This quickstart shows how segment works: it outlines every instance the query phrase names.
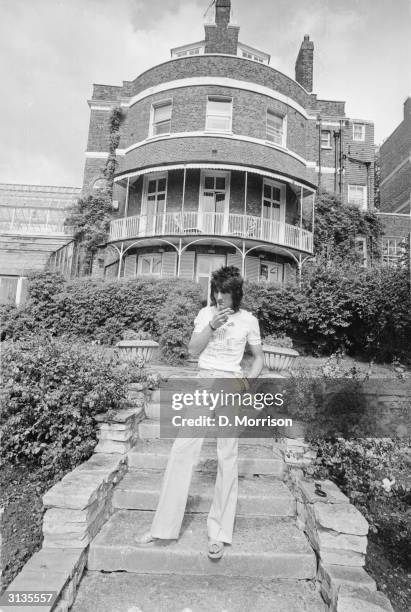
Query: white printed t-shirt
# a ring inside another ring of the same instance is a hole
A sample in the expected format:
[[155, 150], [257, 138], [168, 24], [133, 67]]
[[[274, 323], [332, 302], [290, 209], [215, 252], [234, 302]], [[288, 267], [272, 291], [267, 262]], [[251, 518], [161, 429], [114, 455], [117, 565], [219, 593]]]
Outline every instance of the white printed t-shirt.
[[[201, 369], [219, 370], [237, 372], [241, 372], [240, 364], [243, 357], [245, 346], [247, 341], [250, 345], [261, 345], [261, 340], [258, 319], [249, 312], [241, 309], [228, 317], [228, 321], [214, 332], [209, 342], [200, 355], [198, 363], [198, 367]], [[209, 306], [201, 309], [198, 314], [194, 322], [194, 333], [200, 333], [212, 320], [219, 310], [214, 306]]]

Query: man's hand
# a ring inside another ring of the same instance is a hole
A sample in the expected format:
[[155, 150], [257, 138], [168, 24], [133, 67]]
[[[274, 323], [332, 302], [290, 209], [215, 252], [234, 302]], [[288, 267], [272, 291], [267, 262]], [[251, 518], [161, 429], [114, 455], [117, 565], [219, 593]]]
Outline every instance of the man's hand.
[[212, 320], [210, 322], [213, 328], [217, 329], [226, 323], [230, 315], [234, 314], [234, 311], [230, 308], [224, 308], [216, 314]]

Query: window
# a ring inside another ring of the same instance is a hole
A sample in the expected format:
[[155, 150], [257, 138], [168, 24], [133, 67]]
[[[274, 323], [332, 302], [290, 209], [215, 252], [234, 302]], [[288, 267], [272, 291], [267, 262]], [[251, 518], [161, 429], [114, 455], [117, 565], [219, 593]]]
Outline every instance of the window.
[[283, 264], [277, 263], [272, 263], [266, 262], [268, 263], [261, 263], [260, 268], [260, 278], [259, 280], [264, 282], [271, 283], [282, 284], [283, 278]]
[[285, 187], [279, 183], [265, 179], [263, 185], [262, 212], [262, 236], [264, 240], [274, 241], [280, 238], [279, 233], [281, 230], [281, 225], [284, 221], [284, 213]]
[[145, 276], [161, 276], [161, 262], [162, 254], [149, 254], [147, 255], [140, 255], [138, 261], [138, 274]]
[[406, 240], [404, 237], [389, 238], [384, 237], [382, 243], [382, 260], [384, 265], [389, 266], [394, 266], [398, 265], [405, 252]]
[[259, 63], [264, 63], [264, 59], [263, 58], [245, 51], [242, 51], [242, 57], [256, 61], [261, 62]]
[[285, 146], [285, 117], [268, 110], [267, 112], [266, 129], [266, 139], [271, 142], [273, 142], [282, 146]]
[[359, 262], [362, 267], [366, 267], [367, 265], [367, 246], [366, 237], [364, 236], [357, 236], [355, 239], [355, 250], [359, 257]]
[[163, 134], [169, 134], [171, 130], [171, 121], [172, 105], [171, 101], [166, 101], [159, 103], [153, 104], [152, 108], [150, 136], [155, 136]]
[[348, 203], [357, 206], [362, 210], [367, 210], [367, 190], [366, 186], [352, 185], [348, 185]]
[[231, 131], [232, 115], [232, 99], [216, 97], [209, 97], [207, 103], [206, 126], [206, 130], [221, 131]]
[[200, 47], [196, 48], [179, 52], [176, 53], [176, 57], [183, 57], [200, 54]]
[[365, 125], [361, 123], [354, 123], [353, 126], [353, 140], [356, 141], [364, 141], [365, 139]]
[[202, 54], [204, 53], [204, 45], [200, 43], [195, 43], [191, 45], [186, 45], [178, 47], [171, 49], [171, 58], [178, 58], [185, 57]]
[[226, 172], [203, 172], [201, 176], [200, 204], [199, 209], [200, 213], [199, 217], [200, 229], [204, 232], [221, 234], [227, 230], [230, 174]]
[[321, 133], [321, 148], [326, 149], [330, 149], [331, 147], [331, 132], [328, 130], [322, 130]]
[[143, 196], [141, 210], [140, 230], [144, 236], [153, 233], [157, 234], [161, 233], [165, 222], [166, 203], [167, 193], [167, 174], [158, 174], [156, 175], [146, 175], [144, 179]]

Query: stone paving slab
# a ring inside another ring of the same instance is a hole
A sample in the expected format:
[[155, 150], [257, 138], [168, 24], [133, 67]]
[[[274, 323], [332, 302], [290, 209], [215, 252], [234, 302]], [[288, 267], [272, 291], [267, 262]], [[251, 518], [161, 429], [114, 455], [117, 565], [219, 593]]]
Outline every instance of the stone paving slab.
[[207, 555], [207, 541], [206, 520], [204, 516], [197, 514], [185, 515], [179, 540], [160, 541], [148, 546], [141, 546], [134, 542], [134, 537], [140, 537], [150, 529], [154, 513], [145, 511], [119, 510], [108, 521], [90, 545], [88, 564], [88, 569], [103, 571], [127, 571], [141, 574], [158, 573], [204, 575], [248, 576], [293, 579], [314, 579], [316, 572], [316, 558], [304, 534], [289, 519], [236, 517], [233, 546], [227, 546], [223, 558], [217, 561], [210, 560]]
[[[237, 508], [237, 515], [288, 516], [295, 516], [295, 499], [285, 484], [273, 476], [251, 476], [239, 478], [239, 490]], [[130, 470], [116, 487], [113, 494], [113, 507], [124, 509], [147, 510], [155, 510], [158, 502], [160, 489], [164, 473], [162, 470]], [[215, 474], [208, 472], [195, 472], [192, 478], [186, 511], [197, 513], [208, 513], [212, 502], [215, 480]]]
[[[269, 474], [282, 477], [285, 469], [285, 465], [279, 450], [274, 450], [269, 447], [250, 445], [243, 443], [240, 448], [238, 462], [239, 474]], [[128, 454], [129, 468], [156, 469], [160, 470], [166, 467], [171, 447], [173, 441], [168, 439], [163, 439], [159, 440], [138, 440], [133, 448]], [[203, 444], [199, 462], [194, 468], [195, 471], [210, 471], [215, 473], [217, 468], [217, 461], [215, 443], [208, 441]]]
[[140, 575], [123, 573], [107, 574], [89, 571], [83, 578], [76, 600], [70, 612], [181, 612], [185, 610], [198, 612], [326, 612], [326, 608], [319, 594], [310, 581], [301, 581], [297, 582], [221, 576], [212, 577], [167, 575]]

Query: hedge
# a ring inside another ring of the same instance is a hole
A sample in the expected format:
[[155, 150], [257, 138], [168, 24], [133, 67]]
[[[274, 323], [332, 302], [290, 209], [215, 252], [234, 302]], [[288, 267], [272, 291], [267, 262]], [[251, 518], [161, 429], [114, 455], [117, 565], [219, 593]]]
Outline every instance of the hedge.
[[[344, 351], [356, 356], [381, 361], [396, 359], [407, 361], [411, 359], [411, 311], [409, 278], [406, 269], [384, 269], [364, 270], [360, 268], [344, 269], [336, 267], [314, 265], [305, 269], [301, 286], [279, 286], [245, 282], [243, 307], [257, 315], [263, 335], [284, 334], [291, 336], [300, 351], [315, 355], [326, 355], [338, 351]], [[58, 274], [45, 272], [33, 276], [29, 284], [29, 299], [25, 307], [19, 309], [4, 307], [2, 339], [12, 338], [16, 339], [41, 332], [54, 336], [64, 334], [109, 345], [115, 343], [126, 329], [143, 329], [150, 332], [161, 343], [165, 360], [176, 364], [187, 357], [186, 346], [192, 331], [194, 318], [203, 304], [199, 285], [193, 282], [176, 279], [138, 279], [117, 281], [81, 280], [67, 282]]]

